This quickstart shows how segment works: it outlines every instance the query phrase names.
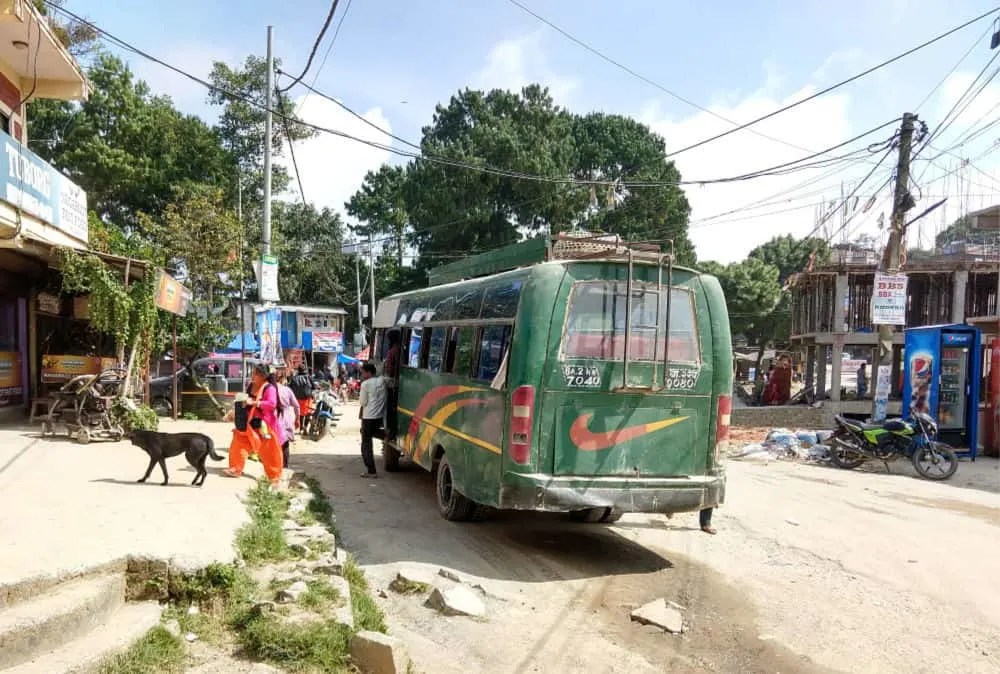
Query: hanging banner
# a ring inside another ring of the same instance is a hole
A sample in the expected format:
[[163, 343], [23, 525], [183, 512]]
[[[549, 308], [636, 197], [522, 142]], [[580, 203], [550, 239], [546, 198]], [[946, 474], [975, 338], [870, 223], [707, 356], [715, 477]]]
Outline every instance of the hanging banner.
[[270, 308], [256, 313], [256, 326], [258, 338], [260, 345], [260, 360], [269, 365], [284, 366], [284, 360], [281, 345], [281, 310], [276, 308]]
[[43, 383], [65, 382], [77, 376], [98, 374], [104, 370], [115, 367], [117, 362], [114, 358], [108, 358], [89, 356], [61, 355], [48, 355], [42, 355], [41, 364], [41, 379]]
[[258, 265], [257, 273], [259, 285], [259, 296], [261, 301], [266, 302], [276, 302], [280, 301], [278, 289], [278, 261], [276, 257], [271, 255], [263, 255]]
[[0, 352], [0, 407], [21, 404], [24, 390], [22, 386], [21, 375], [21, 361], [19, 352]]
[[907, 278], [904, 274], [890, 275], [876, 272], [872, 297], [872, 321], [874, 325], [906, 325]]
[[315, 352], [339, 353], [343, 351], [343, 333], [339, 332], [314, 332], [312, 334], [312, 350]]
[[160, 269], [157, 284], [157, 290], [155, 298], [155, 303], [158, 308], [181, 317], [186, 316], [191, 298], [191, 292], [184, 286], [170, 275]]
[[891, 365], [880, 365], [878, 368], [874, 399], [875, 405], [873, 420], [877, 422], [884, 420], [887, 415], [887, 407], [891, 384]]

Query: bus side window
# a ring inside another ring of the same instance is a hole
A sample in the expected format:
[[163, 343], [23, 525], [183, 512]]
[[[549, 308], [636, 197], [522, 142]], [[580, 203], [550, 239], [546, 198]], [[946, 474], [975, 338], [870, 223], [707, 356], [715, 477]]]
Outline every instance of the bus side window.
[[446, 336], [447, 328], [439, 327], [434, 327], [431, 332], [431, 336], [428, 341], [429, 345], [428, 363], [427, 368], [434, 373], [441, 373], [444, 359], [444, 351], [447, 343]]
[[421, 338], [422, 328], [413, 328], [410, 333], [409, 344], [406, 363], [408, 367], [415, 368], [419, 367], [421, 348]]
[[432, 328], [422, 328], [423, 338], [418, 355], [418, 363], [417, 367], [424, 370], [428, 369], [429, 358], [432, 342]]
[[442, 372], [447, 373], [453, 373], [455, 369], [455, 363], [456, 351], [458, 343], [459, 332], [459, 328], [447, 328], [447, 338], [445, 346], [445, 354]]
[[474, 356], [476, 352], [477, 338], [477, 329], [472, 327], [453, 328], [454, 349], [452, 366], [450, 371], [457, 375], [468, 377], [471, 373]]
[[510, 333], [510, 326], [491, 326], [483, 328], [476, 377], [480, 381], [492, 382], [500, 368]]

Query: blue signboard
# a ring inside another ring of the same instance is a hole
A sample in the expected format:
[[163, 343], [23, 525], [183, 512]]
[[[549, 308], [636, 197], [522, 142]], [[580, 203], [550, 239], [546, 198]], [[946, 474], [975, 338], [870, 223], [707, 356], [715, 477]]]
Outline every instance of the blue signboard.
[[88, 242], [88, 230], [86, 193], [78, 186], [60, 173], [54, 168], [7, 134], [0, 132], [0, 142], [4, 155], [0, 160], [0, 199], [32, 215], [84, 243]]

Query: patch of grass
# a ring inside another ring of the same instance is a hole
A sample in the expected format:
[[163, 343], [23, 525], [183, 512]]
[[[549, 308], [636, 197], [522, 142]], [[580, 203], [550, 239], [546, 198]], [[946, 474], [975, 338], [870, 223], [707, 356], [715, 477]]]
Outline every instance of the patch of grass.
[[317, 517], [308, 509], [304, 511], [296, 513], [293, 517], [293, 521], [300, 526], [306, 527], [315, 525], [319, 523]]
[[334, 586], [330, 584], [328, 580], [324, 578], [320, 578], [308, 582], [308, 589], [299, 599], [299, 604], [305, 608], [315, 612], [320, 612], [338, 603], [341, 599], [340, 594]]
[[323, 524], [330, 531], [336, 535], [337, 531], [333, 508], [322, 489], [319, 481], [312, 477], [308, 477], [303, 480], [308, 487], [313, 496], [307, 506], [303, 516], [312, 519], [316, 522]]
[[289, 624], [285, 624], [272, 615], [261, 615], [251, 619], [236, 636], [244, 656], [254, 660], [263, 660], [292, 671], [312, 671], [335, 672], [345, 671], [349, 664], [349, 646], [352, 633], [348, 627], [331, 620]]
[[267, 481], [262, 478], [248, 493], [247, 506], [252, 520], [239, 530], [236, 537], [236, 547], [242, 558], [250, 564], [258, 564], [270, 561], [279, 561], [290, 556], [286, 535], [282, 524], [288, 510], [288, 500], [285, 495], [272, 491]]
[[171, 674], [183, 672], [186, 667], [187, 656], [184, 644], [160, 625], [152, 629], [142, 638], [125, 651], [111, 656], [104, 660], [99, 667], [100, 674], [143, 674], [149, 672], [155, 672], [159, 674]]
[[350, 583], [351, 593], [351, 602], [355, 625], [356, 629], [360, 631], [374, 631], [383, 633], [387, 632], [384, 615], [373, 599], [364, 573], [352, 556], [349, 556], [343, 567], [342, 576]]
[[184, 607], [191, 605], [202, 606], [211, 602], [226, 601], [235, 596], [248, 595], [252, 592], [255, 583], [248, 573], [232, 564], [213, 563], [195, 572], [170, 576], [169, 597], [173, 604]]
[[163, 614], [164, 621], [177, 620], [182, 633], [194, 633], [203, 641], [212, 644], [219, 645], [225, 643], [225, 628], [214, 615], [200, 611], [194, 614], [189, 614], [186, 608], [171, 606]]

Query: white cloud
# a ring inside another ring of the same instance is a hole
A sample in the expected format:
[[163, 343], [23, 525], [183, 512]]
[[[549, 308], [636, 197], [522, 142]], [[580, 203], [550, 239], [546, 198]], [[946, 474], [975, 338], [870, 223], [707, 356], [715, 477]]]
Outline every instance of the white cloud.
[[[320, 208], [328, 207], [344, 215], [344, 204], [360, 187], [367, 172], [376, 169], [394, 156], [387, 150], [376, 148], [354, 140], [321, 132], [314, 137], [295, 144], [295, 155], [302, 178], [302, 184], [306, 199]], [[305, 121], [322, 127], [336, 130], [367, 141], [388, 144], [393, 143], [389, 137], [353, 116], [332, 102], [314, 95], [305, 99], [301, 97], [295, 101], [300, 117]], [[391, 132], [390, 123], [380, 108], [373, 108], [361, 114], [365, 119], [384, 130]], [[275, 159], [287, 168], [292, 177], [290, 193], [282, 196], [289, 200], [299, 200], [298, 187], [290, 156], [283, 156]]]
[[[732, 183], [684, 187], [692, 209], [689, 234], [700, 258], [726, 262], [742, 259], [752, 248], [773, 236], [788, 233], [800, 236], [808, 234], [814, 227], [814, 204], [822, 201], [823, 195], [818, 193], [802, 199], [803, 194], [827, 187], [827, 200], [839, 194], [839, 186], [830, 183], [841, 180], [841, 175], [820, 181], [788, 196], [800, 197], [793, 202], [780, 202], [766, 208], [738, 213], [705, 223], [697, 221], [765, 199], [824, 173], [824, 168]], [[699, 180], [739, 175], [797, 159], [809, 153], [744, 130], [678, 155], [675, 160], [683, 180]], [[840, 94], [824, 96], [751, 127], [759, 133], [813, 151], [834, 145], [850, 137], [853, 131], [848, 120], [849, 98]], [[703, 111], [677, 121], [658, 115], [655, 107], [647, 106], [640, 118], [666, 139], [668, 152], [731, 129], [733, 125]], [[765, 90], [758, 91], [732, 106], [718, 105], [709, 108], [716, 114], [737, 122], [749, 121], [814, 92], [808, 86], [783, 99], [776, 99]], [[767, 217], [735, 220], [763, 213], [773, 213]], [[767, 77], [773, 85], [774, 73]], [[887, 128], [885, 138], [892, 133]], [[869, 140], [882, 139], [876, 135]]]
[[[138, 77], [146, 81], [155, 95], [169, 95], [177, 108], [189, 113], [204, 114], [207, 107], [205, 102], [209, 92], [206, 87], [157, 63], [139, 57], [129, 63]], [[233, 62], [233, 52], [225, 47], [202, 43], [180, 42], [173, 44], [169, 50], [158, 55], [164, 62], [169, 63], [179, 69], [202, 79], [207, 80], [215, 61]]]
[[560, 105], [566, 106], [569, 99], [578, 86], [579, 80], [575, 78], [556, 74], [549, 68], [542, 44], [544, 31], [538, 30], [527, 35], [502, 41], [494, 45], [490, 50], [485, 67], [474, 76], [472, 84], [474, 88], [489, 89], [496, 88], [518, 91], [525, 86], [534, 83], [540, 83], [548, 87], [553, 100]]

